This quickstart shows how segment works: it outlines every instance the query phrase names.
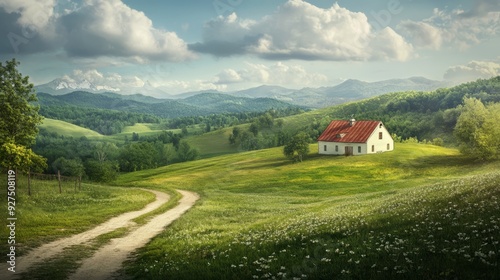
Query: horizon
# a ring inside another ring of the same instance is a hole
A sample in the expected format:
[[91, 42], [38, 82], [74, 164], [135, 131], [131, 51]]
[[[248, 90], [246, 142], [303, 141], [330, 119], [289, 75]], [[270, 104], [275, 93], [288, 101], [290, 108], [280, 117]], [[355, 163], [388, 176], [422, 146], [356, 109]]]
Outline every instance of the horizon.
[[[307, 89], [311, 89], [332, 88], [343, 84], [350, 81], [353, 81], [370, 84], [394, 81], [402, 81], [416, 79], [425, 79], [432, 82], [439, 82], [439, 88], [444, 87], [453, 87], [462, 83], [451, 83], [444, 81], [433, 80], [420, 76], [414, 76], [400, 79], [397, 78], [370, 82], [356, 79], [347, 79], [336, 84], [317, 87], [288, 88], [280, 85], [272, 85], [264, 84], [242, 89], [229, 91], [214, 89], [206, 89], [176, 93], [172, 94], [163, 91], [161, 96], [156, 95], [146, 91], [139, 92], [140, 89], [136, 92], [113, 91], [105, 88], [97, 90], [90, 88], [63, 88], [63, 89], [68, 89], [68, 92], [55, 95], [63, 95], [78, 91], [82, 91], [92, 93], [110, 93], [127, 96], [134, 95], [139, 95], [161, 99], [167, 99], [175, 97], [184, 96], [183, 98], [205, 93], [235, 94], [237, 93], [254, 90], [262, 88], [277, 88], [294, 92], [296, 92]], [[34, 85], [35, 88], [43, 87], [60, 79], [61, 78], [57, 78], [45, 84]], [[43, 92], [53, 96], [54, 92]], [[272, 98], [274, 97], [270, 96], [268, 97]]]

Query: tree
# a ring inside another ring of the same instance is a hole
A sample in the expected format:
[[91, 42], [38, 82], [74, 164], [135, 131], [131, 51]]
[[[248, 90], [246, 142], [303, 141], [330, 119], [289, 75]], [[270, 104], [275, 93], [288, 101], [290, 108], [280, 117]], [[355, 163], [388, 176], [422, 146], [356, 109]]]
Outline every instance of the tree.
[[20, 63], [13, 59], [4, 64], [0, 63], [0, 102], [1, 106], [0, 113], [0, 149], [1, 167], [6, 168], [19, 168], [25, 170], [29, 168], [42, 169], [46, 168], [46, 162], [44, 158], [34, 153], [29, 147], [33, 144], [38, 132], [38, 125], [42, 122], [42, 118], [38, 113], [40, 108], [31, 103], [38, 101], [33, 91], [33, 84], [29, 83], [29, 77], [21, 75], [16, 68]]
[[229, 138], [229, 140], [230, 144], [234, 144], [239, 140], [241, 132], [241, 129], [238, 127], [234, 127], [232, 133]]
[[197, 150], [193, 148], [185, 141], [181, 141], [179, 146], [178, 153], [178, 160], [182, 162], [195, 160], [198, 156], [199, 154], [198, 150]]
[[259, 127], [257, 123], [255, 122], [254, 122], [249, 126], [249, 130], [255, 137], [257, 136], [259, 131]]
[[309, 150], [309, 137], [305, 132], [301, 132], [292, 137], [292, 138], [284, 147], [284, 152], [285, 156], [292, 158], [295, 158], [295, 154], [297, 157], [296, 159], [302, 162], [304, 156], [308, 154]]
[[117, 163], [111, 161], [99, 162], [98, 160], [90, 159], [85, 164], [86, 172], [90, 180], [100, 182], [110, 182], [116, 179], [118, 173], [119, 167]]
[[81, 158], [73, 159], [69, 159], [62, 157], [56, 159], [52, 164], [53, 169], [55, 172], [60, 171], [61, 175], [78, 177], [84, 175], [84, 169], [85, 171], [83, 164], [80, 159]]
[[497, 125], [500, 121], [500, 104], [494, 104], [486, 107], [480, 100], [473, 98], [466, 98], [460, 115], [455, 126], [454, 134], [460, 144], [460, 150], [462, 153], [481, 160], [488, 160], [500, 157], [500, 126]]

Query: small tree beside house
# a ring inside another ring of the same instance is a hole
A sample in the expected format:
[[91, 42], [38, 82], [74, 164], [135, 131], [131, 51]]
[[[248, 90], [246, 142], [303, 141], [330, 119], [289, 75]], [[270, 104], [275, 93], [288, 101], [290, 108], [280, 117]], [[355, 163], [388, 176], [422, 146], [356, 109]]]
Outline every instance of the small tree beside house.
[[302, 132], [301, 132], [296, 135], [292, 137], [292, 138], [284, 147], [284, 155], [290, 158], [294, 158], [302, 163], [303, 157], [309, 153], [309, 141], [310, 141], [309, 137], [306, 133]]

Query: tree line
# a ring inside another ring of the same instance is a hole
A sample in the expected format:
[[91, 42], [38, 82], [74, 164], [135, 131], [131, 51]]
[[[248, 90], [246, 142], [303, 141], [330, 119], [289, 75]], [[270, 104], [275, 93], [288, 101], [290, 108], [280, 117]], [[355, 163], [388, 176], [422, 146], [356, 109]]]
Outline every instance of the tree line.
[[63, 176], [80, 176], [95, 181], [113, 181], [120, 172], [129, 172], [160, 167], [173, 163], [194, 160], [198, 158], [199, 152], [188, 144], [180, 135], [165, 131], [155, 136], [142, 137], [137, 134], [138, 138], [133, 138], [122, 145], [118, 145], [110, 142], [94, 141], [84, 137], [77, 138], [64, 136], [41, 129], [33, 148], [34, 152], [46, 158], [47, 162], [46, 173], [55, 173], [59, 170]]
[[269, 115], [273, 118], [278, 118], [295, 115], [305, 112], [305, 110], [297, 107], [288, 107], [290, 108], [272, 109], [262, 112], [249, 112], [231, 113], [213, 114], [205, 116], [179, 117], [162, 121], [163, 128], [168, 129], [180, 129], [188, 126], [199, 125], [203, 125], [205, 133], [210, 131], [238, 125], [248, 123], [261, 116]]

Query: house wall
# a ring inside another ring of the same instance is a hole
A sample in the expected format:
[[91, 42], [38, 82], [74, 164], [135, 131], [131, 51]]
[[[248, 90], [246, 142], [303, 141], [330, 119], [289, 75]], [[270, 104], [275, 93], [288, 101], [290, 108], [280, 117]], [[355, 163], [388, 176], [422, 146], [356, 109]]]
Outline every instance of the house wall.
[[[335, 155], [344, 155], [345, 153], [345, 147], [348, 146], [353, 148], [353, 155], [367, 154], [367, 147], [366, 143], [344, 143], [332, 142], [318, 141], [318, 153], [320, 154]], [[359, 147], [361, 147], [361, 152], [358, 151]], [[338, 151], [336, 151], [336, 146], [338, 147]], [[325, 149], [325, 145], [326, 147], [326, 152]]]
[[[367, 152], [368, 154], [384, 152], [390, 151], [394, 150], [394, 141], [384, 125], [380, 126], [379, 124], [367, 141]], [[382, 133], [382, 139], [379, 139], [379, 133]], [[372, 147], [373, 145], [373, 149], [372, 151]]]

